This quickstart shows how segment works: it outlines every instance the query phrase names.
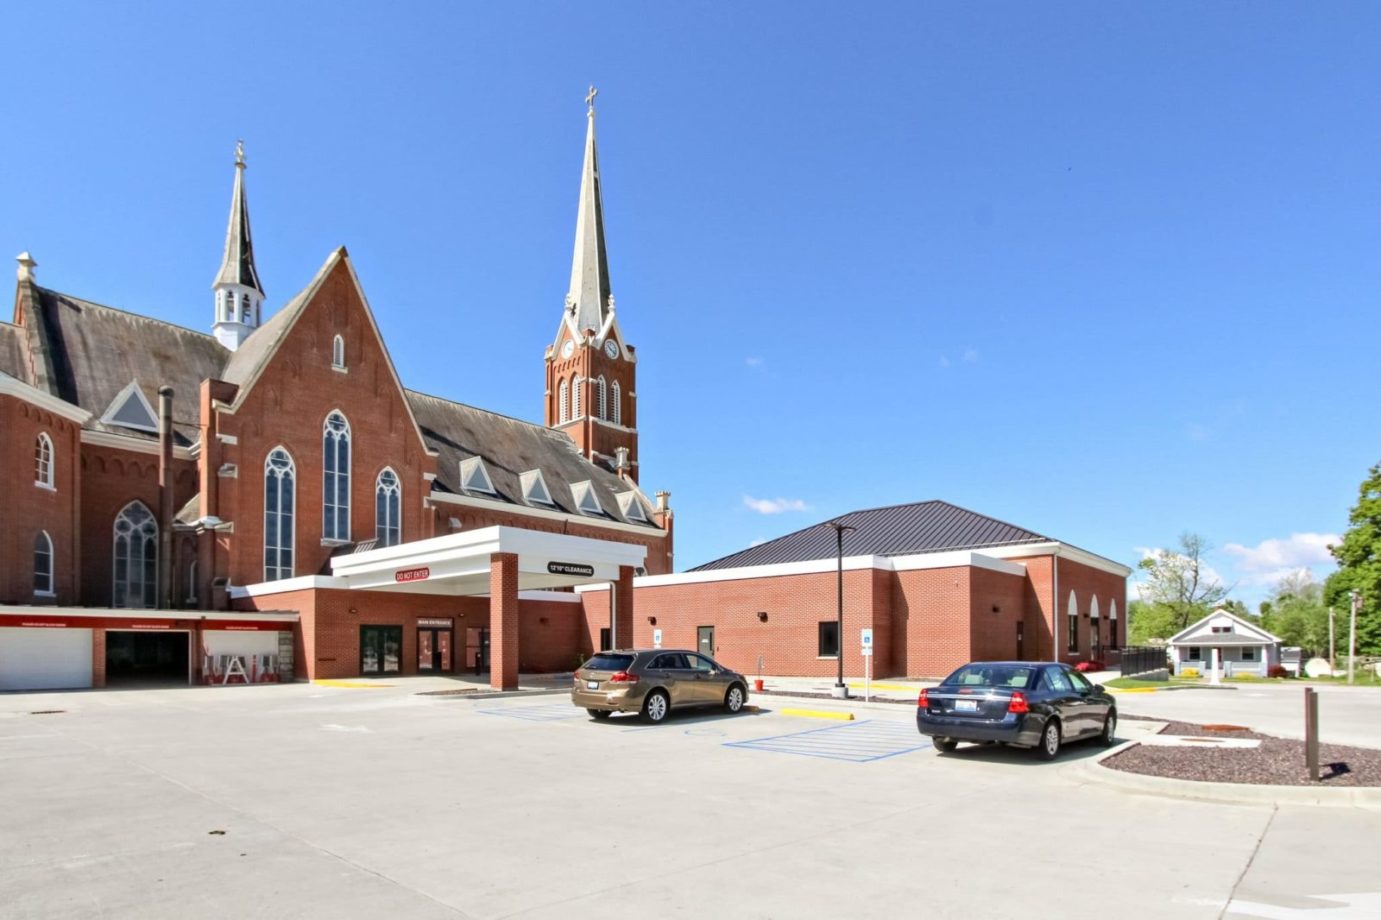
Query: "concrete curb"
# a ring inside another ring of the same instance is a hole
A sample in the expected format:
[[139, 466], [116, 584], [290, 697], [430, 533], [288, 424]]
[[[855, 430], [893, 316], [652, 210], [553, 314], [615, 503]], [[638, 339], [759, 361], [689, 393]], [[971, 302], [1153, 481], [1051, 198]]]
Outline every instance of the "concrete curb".
[[1141, 742], [1130, 740], [1114, 747], [1097, 757], [1076, 765], [1077, 773], [1091, 782], [1132, 792], [1178, 799], [1188, 799], [1233, 804], [1347, 807], [1381, 810], [1381, 787], [1317, 788], [1300, 786], [1258, 785], [1185, 780], [1122, 771], [1103, 765], [1105, 761]]

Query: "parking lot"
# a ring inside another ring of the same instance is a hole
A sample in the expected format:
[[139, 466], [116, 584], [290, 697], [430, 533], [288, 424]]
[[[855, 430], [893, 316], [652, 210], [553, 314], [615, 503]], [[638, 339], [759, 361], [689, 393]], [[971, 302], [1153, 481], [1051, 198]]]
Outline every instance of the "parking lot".
[[803, 701], [763, 698], [760, 712], [678, 714], [655, 728], [625, 717], [595, 723], [557, 694], [491, 698], [417, 695], [438, 685], [406, 680], [384, 685], [296, 685], [0, 696], [0, 917], [333, 917], [562, 918], [630, 914], [764, 918], [840, 918], [870, 912], [900, 917], [1290, 917], [1298, 909], [1353, 903], [1325, 913], [1329, 917], [1377, 917], [1373, 843], [1381, 837], [1381, 811], [1219, 804], [1137, 795], [1091, 780], [1086, 762], [1103, 749], [1075, 744], [1049, 765], [1018, 751], [972, 747], [942, 758], [915, 732], [909, 707], [853, 707], [852, 723], [793, 717], [779, 711]]

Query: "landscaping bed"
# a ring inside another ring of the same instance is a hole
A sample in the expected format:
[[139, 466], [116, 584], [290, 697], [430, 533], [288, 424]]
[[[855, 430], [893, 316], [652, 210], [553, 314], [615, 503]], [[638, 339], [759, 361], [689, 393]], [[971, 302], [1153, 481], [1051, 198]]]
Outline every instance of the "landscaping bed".
[[1102, 762], [1103, 766], [1126, 772], [1196, 781], [1266, 785], [1335, 787], [1381, 786], [1381, 750], [1320, 743], [1320, 782], [1311, 781], [1304, 760], [1304, 741], [1276, 738], [1236, 726], [1209, 726], [1157, 719], [1168, 722], [1161, 734], [1201, 738], [1254, 739], [1260, 742], [1259, 748], [1223, 748], [1208, 744], [1203, 747], [1154, 747], [1138, 744]]

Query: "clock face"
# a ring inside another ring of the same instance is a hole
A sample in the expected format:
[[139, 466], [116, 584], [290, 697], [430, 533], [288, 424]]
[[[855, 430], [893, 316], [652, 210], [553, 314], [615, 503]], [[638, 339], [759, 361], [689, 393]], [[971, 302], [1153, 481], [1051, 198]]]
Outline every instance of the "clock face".
[[574, 342], [568, 339], [563, 346], [561, 352], [561, 356], [564, 358], [568, 358], [572, 355], [574, 348]]
[[604, 346], [604, 352], [610, 359], [618, 357], [619, 349], [617, 342], [612, 339], [606, 339]]

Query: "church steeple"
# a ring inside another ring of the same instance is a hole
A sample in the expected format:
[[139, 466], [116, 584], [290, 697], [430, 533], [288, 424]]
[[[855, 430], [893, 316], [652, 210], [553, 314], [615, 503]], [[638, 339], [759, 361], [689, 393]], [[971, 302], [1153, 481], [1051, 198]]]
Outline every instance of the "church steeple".
[[635, 350], [624, 342], [612, 296], [606, 247], [601, 182], [595, 136], [595, 89], [591, 87], [587, 97], [587, 128], [570, 283], [558, 332], [546, 355], [546, 424], [570, 434], [583, 456], [635, 481], [638, 475], [635, 383], [636, 361]]
[[235, 179], [222, 263], [213, 285], [216, 318], [213, 328], [216, 338], [227, 348], [233, 351], [258, 327], [264, 294], [255, 267], [248, 209], [244, 186], [245, 159], [243, 141], [236, 145]]

